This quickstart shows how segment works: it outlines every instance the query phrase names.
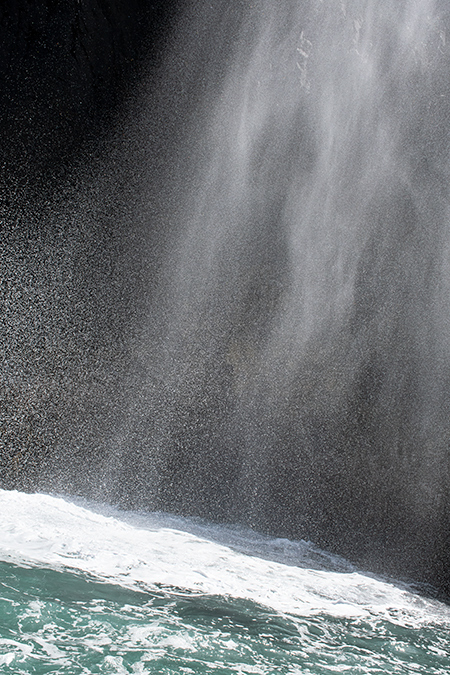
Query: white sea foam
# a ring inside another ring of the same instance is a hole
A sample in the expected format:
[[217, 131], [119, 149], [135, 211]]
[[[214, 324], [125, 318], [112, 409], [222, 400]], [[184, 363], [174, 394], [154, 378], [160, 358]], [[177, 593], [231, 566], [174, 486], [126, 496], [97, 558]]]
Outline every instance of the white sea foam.
[[0, 560], [23, 564], [33, 564], [84, 571], [99, 578], [130, 587], [166, 587], [183, 591], [248, 599], [278, 611], [306, 616], [321, 613], [338, 616], [365, 617], [384, 616], [397, 623], [409, 625], [435, 621], [450, 623], [450, 608], [438, 602], [421, 598], [404, 587], [362, 574], [340, 558], [322, 552], [308, 542], [274, 539], [240, 528], [204, 524], [194, 520], [157, 513], [151, 514], [124, 512], [112, 507], [39, 494], [0, 491]]

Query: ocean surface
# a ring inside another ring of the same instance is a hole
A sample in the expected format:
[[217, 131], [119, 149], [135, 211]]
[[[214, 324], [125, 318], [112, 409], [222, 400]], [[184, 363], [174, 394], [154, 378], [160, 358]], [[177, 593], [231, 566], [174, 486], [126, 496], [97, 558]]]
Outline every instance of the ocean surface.
[[308, 542], [271, 538], [240, 527], [211, 525], [204, 522], [157, 513], [124, 512], [105, 505], [45, 495], [0, 491], [0, 673], [56, 673], [69, 675], [98, 673], [221, 674], [332, 674], [419, 673], [448, 675], [450, 668], [450, 606], [419, 596], [407, 584], [391, 582], [360, 572], [342, 558], [329, 555]]

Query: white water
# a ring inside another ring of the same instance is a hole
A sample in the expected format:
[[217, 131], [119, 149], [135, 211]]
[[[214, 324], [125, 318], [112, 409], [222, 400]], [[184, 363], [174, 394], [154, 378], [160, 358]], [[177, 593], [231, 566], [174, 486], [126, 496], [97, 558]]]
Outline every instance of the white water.
[[438, 602], [418, 597], [405, 585], [391, 583], [359, 572], [341, 558], [326, 554], [307, 542], [269, 538], [241, 528], [205, 524], [191, 519], [175, 517], [166, 514], [123, 512], [109, 506], [65, 499], [47, 495], [0, 491], [0, 561], [84, 571], [96, 577], [129, 587], [168, 587], [190, 592], [249, 599], [278, 611], [305, 616], [321, 613], [338, 616], [384, 617], [400, 625], [415, 626], [434, 621], [450, 625], [450, 608]]

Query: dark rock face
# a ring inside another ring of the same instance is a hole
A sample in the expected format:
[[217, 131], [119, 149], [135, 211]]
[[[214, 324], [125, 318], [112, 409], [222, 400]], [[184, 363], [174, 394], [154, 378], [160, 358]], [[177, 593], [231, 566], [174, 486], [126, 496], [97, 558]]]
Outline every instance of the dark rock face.
[[39, 181], [41, 191], [50, 180], [59, 179], [83, 143], [95, 141], [110, 125], [115, 112], [138, 74], [143, 56], [152, 50], [155, 56], [161, 49], [161, 40], [170, 18], [170, 11], [163, 9], [163, 3], [147, 3], [142, 0], [83, 2], [40, 0], [34, 2], [5, 0], [0, 9], [0, 38], [2, 46], [0, 58], [0, 112], [2, 165], [9, 178], [21, 182]]
[[448, 302], [450, 99], [449, 13], [446, 4], [376, 0], [318, 3], [306, 0], [162, 4], [135, 2], [52, 3], [6, 3], [0, 26], [7, 48], [2, 55], [3, 239], [1, 243], [2, 486], [72, 491], [121, 503], [241, 522], [284, 536], [306, 537], [376, 569], [432, 582], [449, 593], [450, 306]]

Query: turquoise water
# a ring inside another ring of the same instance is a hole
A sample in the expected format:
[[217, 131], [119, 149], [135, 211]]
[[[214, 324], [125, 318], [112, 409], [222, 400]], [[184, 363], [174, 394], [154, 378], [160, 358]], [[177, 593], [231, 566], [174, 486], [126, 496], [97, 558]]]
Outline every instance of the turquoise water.
[[342, 673], [368, 675], [381, 673], [443, 675], [450, 673], [450, 607], [417, 595], [407, 586], [363, 574], [341, 559], [328, 555], [307, 542], [273, 539], [237, 528], [215, 526], [161, 514], [124, 513], [105, 506], [78, 503], [44, 495], [0, 492], [0, 673], [15, 675], [55, 673], [66, 675], [106, 673], [169, 674], [300, 674], [319, 675]]
[[341, 672], [360, 673], [450, 673], [450, 639], [447, 627], [432, 624], [418, 628], [399, 626], [385, 620], [375, 619], [371, 621], [327, 616], [302, 617], [282, 615], [251, 602], [211, 596], [198, 596], [166, 590], [150, 592], [135, 591], [96, 581], [84, 575], [48, 569], [28, 568], [2, 562], [0, 566], [0, 613], [1, 619], [0, 672], [13, 674], [80, 673], [303, 673], [325, 674]]

